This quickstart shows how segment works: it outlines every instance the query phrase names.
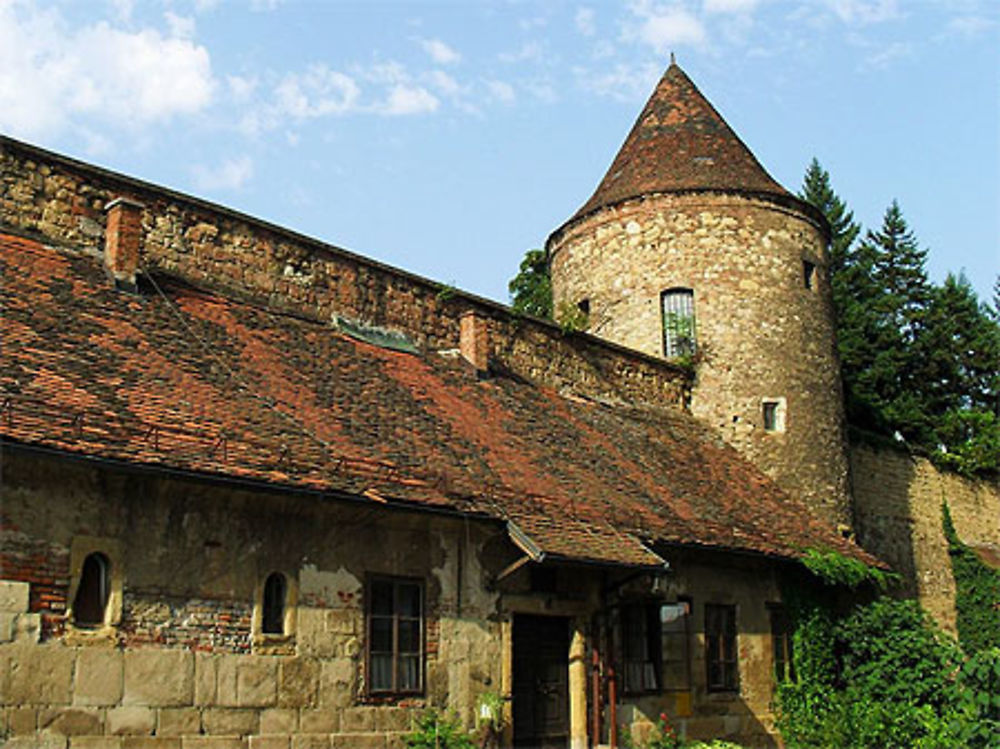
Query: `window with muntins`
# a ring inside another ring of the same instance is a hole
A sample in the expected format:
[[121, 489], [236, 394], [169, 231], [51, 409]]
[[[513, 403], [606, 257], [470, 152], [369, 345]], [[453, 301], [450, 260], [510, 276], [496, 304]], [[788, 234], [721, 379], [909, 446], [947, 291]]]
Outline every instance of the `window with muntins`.
[[772, 642], [773, 662], [775, 677], [778, 683], [788, 680], [794, 679], [794, 672], [791, 625], [786, 611], [781, 606], [770, 606], [769, 611]]
[[696, 335], [693, 290], [684, 288], [675, 288], [664, 291], [661, 296], [661, 315], [664, 357], [692, 356], [696, 350]]
[[73, 623], [79, 627], [99, 627], [105, 623], [106, 611], [110, 595], [110, 562], [103, 553], [95, 552], [88, 554], [83, 563], [79, 582], [73, 604]]
[[424, 640], [423, 587], [420, 581], [396, 578], [373, 578], [369, 581], [367, 601], [368, 623], [368, 692], [375, 694], [393, 694], [420, 693], [423, 688], [423, 644]]
[[621, 607], [621, 616], [622, 658], [624, 679], [624, 689], [626, 693], [633, 694], [659, 691], [661, 682], [661, 645], [658, 604], [635, 604]]
[[659, 608], [661, 635], [662, 669], [662, 686], [663, 690], [688, 691], [691, 687], [691, 674], [689, 645], [690, 637], [691, 604], [689, 600], [680, 600], [675, 603], [662, 604]]
[[731, 605], [716, 605], [708, 604], [705, 608], [705, 630], [707, 681], [708, 691], [734, 691], [738, 689], [738, 668], [736, 634], [736, 607]]
[[285, 614], [287, 603], [287, 581], [283, 574], [275, 572], [268, 576], [265, 583], [263, 593], [261, 623], [261, 631], [265, 634], [273, 634], [280, 635], [285, 633]]

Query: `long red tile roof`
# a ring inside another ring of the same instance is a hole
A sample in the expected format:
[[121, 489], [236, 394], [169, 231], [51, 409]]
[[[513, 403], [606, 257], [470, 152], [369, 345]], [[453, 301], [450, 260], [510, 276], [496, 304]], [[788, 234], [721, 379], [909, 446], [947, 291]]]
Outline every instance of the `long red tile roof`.
[[833, 548], [870, 562], [875, 560], [821, 524], [686, 412], [617, 406], [564, 397], [552, 390], [502, 374], [481, 381], [462, 360], [437, 354], [393, 351], [347, 337], [330, 328], [155, 276], [157, 291], [135, 296], [112, 288], [94, 251], [52, 247], [0, 232], [3, 318], [0, 363], [0, 434], [7, 440], [84, 455], [352, 496], [373, 501], [446, 509], [513, 522], [546, 553], [570, 559], [645, 565], [660, 561], [646, 546], [651, 542], [753, 552], [795, 559], [809, 547]]

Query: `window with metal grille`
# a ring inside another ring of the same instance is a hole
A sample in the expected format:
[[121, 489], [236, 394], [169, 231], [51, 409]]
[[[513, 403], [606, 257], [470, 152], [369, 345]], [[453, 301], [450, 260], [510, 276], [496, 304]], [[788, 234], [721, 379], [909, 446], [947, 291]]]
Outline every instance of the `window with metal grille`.
[[778, 683], [788, 680], [794, 679], [794, 672], [791, 625], [787, 612], [780, 606], [774, 605], [769, 607], [770, 623], [773, 651], [773, 663], [775, 677]]
[[368, 656], [368, 692], [373, 693], [420, 693], [423, 688], [423, 646], [424, 640], [423, 587], [420, 581], [394, 578], [373, 578], [369, 580], [367, 600], [368, 626], [367, 650]]
[[105, 624], [105, 616], [110, 594], [110, 562], [103, 553], [95, 552], [87, 555], [82, 565], [80, 578], [73, 604], [73, 623], [80, 627], [97, 627]]
[[672, 288], [661, 293], [661, 306], [664, 355], [669, 358], [694, 355], [696, 348], [696, 335], [693, 290], [685, 288]]
[[719, 605], [707, 604], [705, 608], [705, 630], [707, 682], [708, 691], [734, 691], [738, 689], [738, 665], [736, 641], [736, 607], [731, 605]]
[[287, 584], [285, 576], [280, 573], [276, 572], [269, 575], [265, 582], [263, 593], [261, 624], [261, 631], [266, 634], [284, 634], [287, 591]]

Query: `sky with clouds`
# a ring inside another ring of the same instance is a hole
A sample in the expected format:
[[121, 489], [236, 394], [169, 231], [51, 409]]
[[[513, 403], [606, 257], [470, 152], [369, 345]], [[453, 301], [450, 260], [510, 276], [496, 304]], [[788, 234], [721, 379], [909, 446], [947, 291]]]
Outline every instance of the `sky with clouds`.
[[779, 183], [795, 191], [813, 155], [830, 171], [835, 188], [867, 227], [877, 226], [890, 200], [897, 199], [928, 256], [933, 280], [963, 269], [985, 300], [1000, 269], [1000, 7], [996, 0], [638, 0], [613, 3], [553, 0], [312, 0], [0, 0], [0, 133], [226, 205], [365, 255], [502, 302], [525, 249], [537, 247], [591, 195], [674, 51], [677, 60]]

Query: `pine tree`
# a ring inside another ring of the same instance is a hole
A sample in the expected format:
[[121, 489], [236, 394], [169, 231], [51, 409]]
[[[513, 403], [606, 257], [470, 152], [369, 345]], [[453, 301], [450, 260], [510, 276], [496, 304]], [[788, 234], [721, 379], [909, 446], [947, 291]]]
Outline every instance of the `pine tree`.
[[518, 274], [509, 282], [508, 287], [512, 302], [512, 308], [516, 311], [551, 320], [553, 312], [552, 290], [546, 254], [542, 249], [532, 249], [527, 251], [520, 265]]
[[806, 171], [799, 196], [823, 213], [830, 225], [831, 232], [830, 261], [831, 276], [836, 276], [845, 267], [851, 247], [860, 231], [860, 225], [854, 221], [853, 213], [833, 190], [829, 175], [814, 156]]

